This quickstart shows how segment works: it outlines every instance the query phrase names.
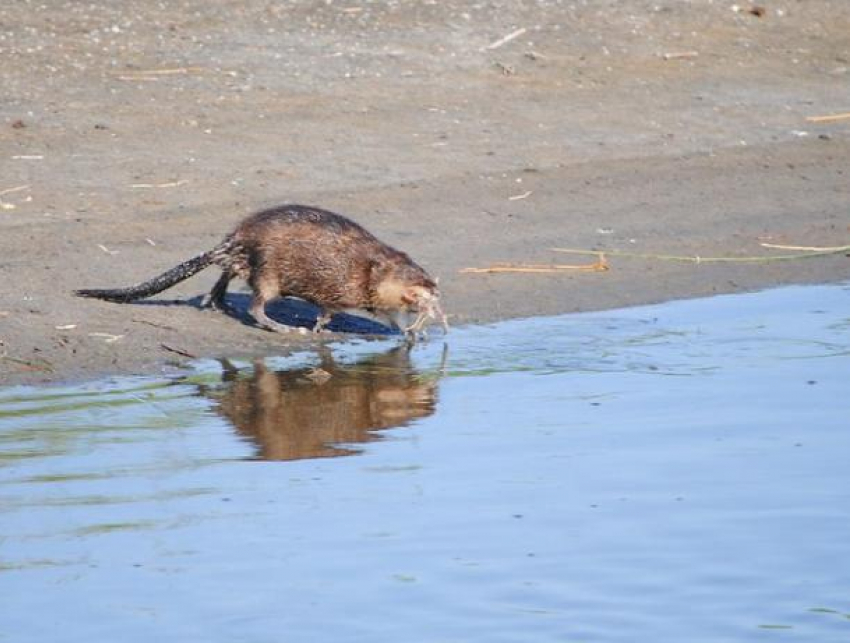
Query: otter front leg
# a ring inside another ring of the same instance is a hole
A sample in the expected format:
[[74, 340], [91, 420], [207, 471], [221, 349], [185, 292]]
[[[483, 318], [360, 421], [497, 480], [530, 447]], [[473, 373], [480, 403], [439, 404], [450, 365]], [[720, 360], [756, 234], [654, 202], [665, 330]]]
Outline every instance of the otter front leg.
[[423, 339], [427, 336], [418, 321], [418, 317], [411, 323], [411, 313], [403, 310], [397, 310], [395, 311], [385, 311], [376, 316], [380, 321], [391, 328], [400, 331], [408, 344], [413, 344], [417, 342], [421, 335]]
[[313, 328], [313, 332], [317, 334], [322, 333], [329, 322], [330, 322], [335, 312], [323, 309], [322, 309], [319, 315]]

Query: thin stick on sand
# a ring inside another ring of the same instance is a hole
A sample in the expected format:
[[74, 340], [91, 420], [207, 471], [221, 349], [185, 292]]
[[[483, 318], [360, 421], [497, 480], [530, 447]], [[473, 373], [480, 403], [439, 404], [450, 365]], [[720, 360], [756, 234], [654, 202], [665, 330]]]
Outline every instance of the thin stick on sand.
[[459, 273], [474, 274], [520, 273], [551, 274], [576, 271], [583, 272], [602, 272], [610, 270], [603, 253], [595, 252], [598, 257], [598, 261], [592, 264], [570, 265], [566, 264], [523, 264], [497, 263], [485, 268], [462, 268]]
[[161, 76], [182, 75], [196, 73], [201, 73], [206, 70], [201, 67], [180, 67], [176, 68], [169, 68], [142, 70], [123, 70], [114, 73], [120, 77], [134, 77], [157, 76]]
[[513, 32], [494, 42], [482, 48], [482, 51], [488, 50], [492, 50], [496, 49], [513, 40], [526, 33], [527, 29], [525, 28], [519, 28]]
[[683, 51], [681, 52], [670, 52], [664, 53], [660, 56], [665, 60], [671, 60], [681, 59], [696, 58], [700, 54], [696, 51]]
[[21, 185], [14, 187], [0, 190], [0, 196], [28, 189], [31, 185]]
[[[28, 189], [30, 185], [15, 186], [17, 187], [7, 188], [0, 191], [0, 197], [4, 195], [13, 193]], [[7, 210], [16, 209], [14, 208], [18, 207], [13, 204], [5, 202], [0, 198], [0, 209]]]
[[[603, 251], [607, 255], [628, 258], [697, 263], [767, 263], [803, 259], [841, 253], [850, 251], [850, 245], [831, 248], [827, 250], [794, 254], [767, 256], [721, 257], [708, 257], [626, 252], [614, 250]], [[551, 248], [552, 251], [572, 254], [585, 255], [599, 254], [599, 251], [592, 250], [561, 248]]]
[[767, 248], [790, 250], [806, 251], [816, 253], [839, 253], [850, 249], [850, 246], [835, 246], [829, 247], [807, 246], [785, 245], [780, 244], [760, 243], [761, 246]]
[[824, 123], [833, 122], [850, 119], [850, 111], [845, 113], [841, 113], [828, 115], [816, 116], [811, 116], [806, 118], [806, 121], [814, 123]]
[[131, 184], [130, 188], [138, 189], [161, 188], [178, 187], [184, 185], [188, 183], [188, 179], [180, 179], [180, 180], [155, 184], [149, 183], [143, 183]]

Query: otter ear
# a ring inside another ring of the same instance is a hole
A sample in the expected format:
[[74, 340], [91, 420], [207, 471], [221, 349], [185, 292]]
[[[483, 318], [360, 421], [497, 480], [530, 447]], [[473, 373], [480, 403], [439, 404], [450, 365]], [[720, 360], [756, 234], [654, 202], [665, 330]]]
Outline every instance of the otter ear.
[[401, 296], [401, 300], [406, 304], [410, 305], [415, 303], [418, 301], [418, 297], [417, 293], [414, 288], [409, 288], [404, 291]]
[[421, 305], [425, 302], [429, 302], [434, 296], [430, 289], [418, 285], [405, 288], [401, 294], [401, 301], [408, 305]]

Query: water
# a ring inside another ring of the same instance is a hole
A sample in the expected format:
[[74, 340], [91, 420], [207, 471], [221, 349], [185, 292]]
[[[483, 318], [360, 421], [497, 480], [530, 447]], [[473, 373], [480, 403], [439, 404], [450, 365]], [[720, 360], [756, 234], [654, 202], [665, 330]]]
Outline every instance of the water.
[[355, 343], [262, 364], [205, 362], [183, 379], [125, 378], [76, 387], [0, 390], [0, 641], [204, 641], [625, 642], [850, 641], [850, 388], [850, 289], [846, 285], [785, 289], [604, 313], [529, 320], [452, 331], [447, 352], [439, 340], [407, 353], [388, 341]]

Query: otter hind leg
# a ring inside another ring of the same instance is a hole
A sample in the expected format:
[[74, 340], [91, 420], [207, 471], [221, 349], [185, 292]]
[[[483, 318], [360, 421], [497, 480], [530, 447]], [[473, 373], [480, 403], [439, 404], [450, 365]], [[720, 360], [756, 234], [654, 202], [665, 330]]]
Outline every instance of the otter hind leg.
[[229, 271], [225, 270], [220, 277], [209, 294], [205, 296], [201, 303], [201, 307], [228, 313], [234, 313], [233, 308], [225, 301], [225, 297], [228, 286], [233, 277]]
[[303, 330], [273, 320], [266, 315], [265, 309], [267, 304], [280, 296], [279, 285], [277, 281], [272, 279], [264, 279], [259, 275], [251, 280], [251, 285], [254, 291], [253, 298], [249, 308], [249, 314], [260, 327], [273, 332], [288, 333], [292, 331]]
[[300, 330], [295, 327], [280, 323], [268, 317], [265, 312], [265, 307], [269, 300], [256, 293], [249, 308], [249, 314], [255, 321], [259, 327], [273, 332], [288, 333], [293, 331]]

